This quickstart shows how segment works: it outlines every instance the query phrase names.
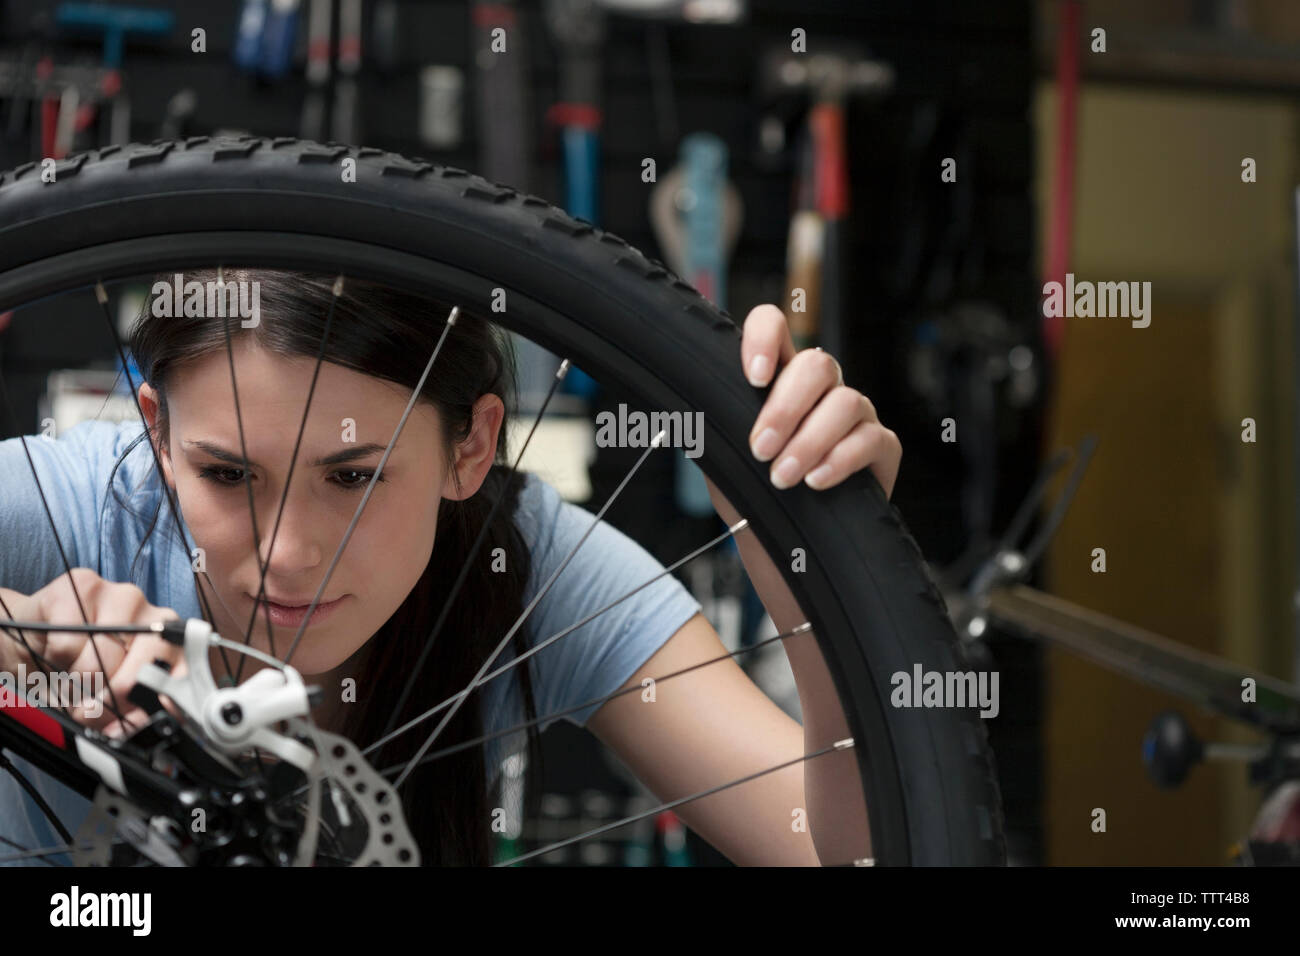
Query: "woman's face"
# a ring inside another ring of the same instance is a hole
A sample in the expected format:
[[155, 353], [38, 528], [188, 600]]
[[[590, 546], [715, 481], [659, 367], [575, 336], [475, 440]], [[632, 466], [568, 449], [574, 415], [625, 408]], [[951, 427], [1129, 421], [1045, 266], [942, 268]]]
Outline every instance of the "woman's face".
[[[159, 456], [218, 599], [210, 603], [220, 634], [241, 642], [256, 605], [253, 646], [284, 658], [321, 584], [409, 399], [408, 389], [335, 365], [322, 363], [273, 547], [271, 539], [315, 365], [311, 357], [288, 358], [263, 350], [250, 336], [240, 336], [232, 348], [245, 446], [242, 450], [227, 355], [222, 349], [175, 368], [168, 385], [168, 443]], [[476, 405], [472, 434], [454, 449], [455, 468], [448, 468], [443, 431], [436, 409], [423, 400], [414, 407], [290, 661], [304, 675], [331, 672], [358, 650], [395, 612], [420, 577], [433, 551], [440, 498], [463, 499], [476, 492], [491, 465], [504, 409], [499, 398], [485, 394]], [[274, 641], [268, 642], [265, 610], [255, 603], [260, 575], [249, 505], [250, 486], [262, 561], [268, 560], [264, 590]], [[140, 393], [147, 420], [153, 425], [158, 408], [155, 390], [144, 384]], [[249, 462], [247, 485], [242, 458]]]

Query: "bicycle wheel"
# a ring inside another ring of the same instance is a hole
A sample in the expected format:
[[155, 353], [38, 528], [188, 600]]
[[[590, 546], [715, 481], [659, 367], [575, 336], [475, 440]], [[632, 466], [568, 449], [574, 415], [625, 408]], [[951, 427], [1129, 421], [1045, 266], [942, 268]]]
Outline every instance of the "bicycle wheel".
[[[876, 865], [998, 865], [1006, 862], [1002, 815], [992, 755], [982, 721], [972, 708], [891, 706], [892, 674], [968, 672], [943, 601], [911, 536], [873, 477], [863, 471], [829, 491], [776, 490], [748, 448], [748, 433], [765, 396], [740, 375], [737, 326], [686, 283], [621, 240], [538, 199], [458, 170], [369, 148], [245, 136], [111, 147], [59, 160], [50, 176], [34, 163], [0, 176], [0, 311], [124, 276], [225, 264], [326, 272], [380, 282], [479, 312], [575, 363], [598, 380], [616, 381], [649, 407], [702, 413], [706, 433], [700, 467], [738, 510], [782, 574], [817, 638], [848, 722], [870, 820], [872, 859]], [[495, 315], [489, 303], [504, 288], [509, 310]], [[789, 557], [797, 547], [806, 553], [806, 570], [794, 570]]]

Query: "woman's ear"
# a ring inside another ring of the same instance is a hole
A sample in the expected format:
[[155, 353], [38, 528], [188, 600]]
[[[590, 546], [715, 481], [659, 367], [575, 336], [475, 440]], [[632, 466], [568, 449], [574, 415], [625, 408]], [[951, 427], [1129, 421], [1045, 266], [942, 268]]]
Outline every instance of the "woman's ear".
[[157, 392], [149, 383], [142, 383], [139, 388], [138, 395], [142, 412], [150, 433], [150, 439], [155, 446], [165, 479], [170, 487], [174, 488], [175, 484], [170, 457], [164, 444], [159, 441], [155, 440], [158, 418], [160, 411], [160, 400]]
[[499, 396], [490, 393], [482, 396], [475, 402], [473, 409], [473, 421], [469, 435], [457, 445], [454, 466], [445, 479], [442, 497], [453, 500], [465, 500], [477, 492], [495, 460], [498, 437], [504, 418], [504, 403]]

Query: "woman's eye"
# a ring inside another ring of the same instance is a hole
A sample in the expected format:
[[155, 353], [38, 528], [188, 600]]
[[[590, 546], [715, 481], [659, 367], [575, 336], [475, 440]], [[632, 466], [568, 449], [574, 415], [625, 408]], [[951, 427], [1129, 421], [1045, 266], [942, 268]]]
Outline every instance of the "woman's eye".
[[[354, 470], [349, 469], [333, 472], [333, 480], [342, 487], [351, 488], [364, 487], [374, 476], [374, 471]], [[381, 475], [380, 480], [384, 480]]]
[[200, 469], [200, 477], [210, 480], [223, 485], [235, 485], [242, 484], [246, 479], [246, 475], [243, 469], [232, 467], [209, 465]]

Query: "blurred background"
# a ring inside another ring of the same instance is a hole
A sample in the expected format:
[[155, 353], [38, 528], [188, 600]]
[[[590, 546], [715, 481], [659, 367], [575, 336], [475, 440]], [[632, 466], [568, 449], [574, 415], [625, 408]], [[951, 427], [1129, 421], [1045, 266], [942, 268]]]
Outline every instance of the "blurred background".
[[[662, 259], [740, 320], [757, 303], [781, 304], [802, 344], [826, 346], [904, 442], [903, 468], [893, 496], [935, 570], [956, 593], [1001, 539], [1053, 452], [1096, 443], [1059, 526], [1031, 507], [1029, 529], [1054, 531], [1026, 580], [1042, 591], [1295, 687], [1300, 593], [1296, 585], [1296, 211], [1300, 6], [1288, 0], [1015, 0], [980, 4], [949, 0], [572, 0], [526, 3], [455, 0], [219, 0], [92, 4], [0, 0], [0, 167], [131, 140], [242, 133], [358, 143], [465, 168], [542, 196]], [[1001, 775], [1013, 863], [1023, 864], [1216, 864], [1238, 854], [1266, 793], [1241, 759], [1198, 764], [1187, 740], [1158, 755], [1144, 740], [1158, 715], [1176, 709], [1197, 738], [1242, 746], [1262, 740], [1251, 728], [1037, 637], [982, 618], [972, 648], [1001, 673], [1001, 713], [988, 723]], [[22, 430], [132, 411], [95, 309], [60, 299], [0, 319], [0, 365]], [[515, 820], [511, 852], [633, 812], [648, 796], [581, 731], [561, 722], [547, 731], [541, 816]], [[713, 536], [719, 527], [692, 466], [679, 456], [653, 457], [608, 517], [667, 564]], [[593, 447], [590, 422], [627, 396], [573, 374], [533, 466], [579, 504], [601, 504], [640, 451]], [[540, 864], [720, 865], [724, 860], [668, 815], [541, 859]], [[680, 572], [732, 648], [772, 633], [732, 551], [694, 561]], [[1078, 281], [1151, 283], [1148, 328], [1114, 317], [1045, 318], [1044, 283]], [[521, 340], [521, 421], [536, 408], [555, 359]], [[798, 714], [780, 653], [746, 664], [771, 695]], [[1187, 763], [1181, 787], [1156, 786], [1159, 760]], [[1070, 491], [1061, 471], [1048, 484], [1048, 503]]]

